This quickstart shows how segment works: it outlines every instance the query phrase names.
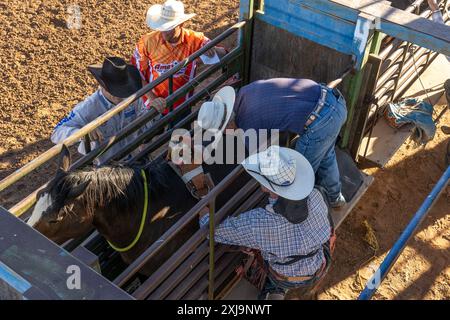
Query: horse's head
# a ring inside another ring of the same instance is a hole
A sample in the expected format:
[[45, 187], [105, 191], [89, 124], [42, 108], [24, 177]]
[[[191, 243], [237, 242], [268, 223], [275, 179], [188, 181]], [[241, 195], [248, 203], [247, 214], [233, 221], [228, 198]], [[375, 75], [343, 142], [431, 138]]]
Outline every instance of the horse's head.
[[92, 225], [93, 217], [92, 213], [88, 211], [80, 197], [84, 193], [91, 180], [83, 181], [77, 181], [73, 179], [67, 171], [70, 165], [70, 154], [67, 148], [64, 146], [60, 159], [59, 167], [55, 176], [44, 189], [39, 192], [37, 198], [37, 202], [30, 218], [27, 223], [56, 243], [60, 244], [70, 239], [81, 235], [87, 232]]
[[191, 190], [192, 195], [197, 198], [205, 196], [213, 186], [211, 178], [204, 173], [202, 165], [203, 161], [203, 155], [201, 146], [196, 146], [188, 131], [180, 135], [175, 132], [171, 135], [171, 139], [168, 147], [167, 160], [173, 163], [178, 169], [181, 177]]

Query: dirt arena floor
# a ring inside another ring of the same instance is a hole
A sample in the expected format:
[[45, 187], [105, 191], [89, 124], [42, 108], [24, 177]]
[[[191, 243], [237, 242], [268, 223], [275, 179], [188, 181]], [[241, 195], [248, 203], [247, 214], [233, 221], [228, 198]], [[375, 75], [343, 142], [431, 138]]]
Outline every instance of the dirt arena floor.
[[[49, 137], [53, 127], [73, 106], [95, 90], [96, 85], [86, 70], [87, 64], [98, 63], [106, 56], [116, 55], [128, 58], [132, 53], [135, 43], [141, 35], [148, 31], [144, 21], [145, 12], [149, 5], [157, 1], [125, 0], [112, 1], [78, 0], [69, 1], [53, 0], [30, 0], [20, 1], [0, 0], [0, 70], [2, 78], [0, 88], [0, 180], [52, 146]], [[373, 267], [378, 265], [445, 169], [444, 158], [446, 145], [449, 139], [438, 129], [435, 139], [424, 148], [415, 149], [410, 142], [406, 142], [385, 168], [368, 170], [375, 178], [374, 183], [338, 231], [338, 238], [334, 265], [321, 286], [319, 299], [355, 299], [372, 272]], [[375, 299], [450, 299], [450, 189], [448, 188], [420, 227], [419, 231], [413, 238], [376, 295]], [[238, 0], [224, 0], [214, 3], [204, 0], [185, 0], [187, 12], [196, 12], [197, 16], [188, 23], [188, 27], [202, 31], [211, 39], [237, 20]], [[0, 203], [8, 208], [42, 184], [51, 176], [55, 168], [53, 163], [37, 169], [34, 173], [0, 194]], [[80, 29], [67, 28], [68, 7], [76, 3], [81, 9], [82, 24]], [[450, 116], [448, 111], [438, 124], [450, 124]], [[369, 233], [375, 241], [367, 241]]]

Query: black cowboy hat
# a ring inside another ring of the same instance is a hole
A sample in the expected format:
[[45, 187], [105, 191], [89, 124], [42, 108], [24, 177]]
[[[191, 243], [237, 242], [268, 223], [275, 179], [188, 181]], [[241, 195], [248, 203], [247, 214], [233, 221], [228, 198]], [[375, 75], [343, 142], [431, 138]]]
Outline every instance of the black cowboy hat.
[[135, 66], [126, 63], [122, 58], [114, 57], [106, 57], [102, 65], [92, 65], [88, 66], [88, 70], [92, 73], [101, 86], [105, 88], [111, 95], [121, 98], [126, 98], [133, 94], [137, 91], [142, 88], [141, 78], [138, 70]]

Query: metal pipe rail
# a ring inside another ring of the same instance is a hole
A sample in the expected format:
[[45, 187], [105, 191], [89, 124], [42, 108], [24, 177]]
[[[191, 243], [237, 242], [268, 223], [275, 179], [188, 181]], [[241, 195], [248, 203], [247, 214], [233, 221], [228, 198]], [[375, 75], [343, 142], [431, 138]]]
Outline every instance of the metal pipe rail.
[[[229, 36], [237, 30], [245, 25], [246, 21], [242, 21], [229, 28], [198, 51], [194, 53], [172, 69], [167, 72], [109, 111], [87, 125], [59, 144], [46, 151], [41, 155], [0, 182], [0, 191], [14, 183], [38, 167], [59, 154], [62, 149], [63, 144], [70, 145], [79, 140], [84, 134], [77, 134], [81, 131], [92, 130], [106, 121], [124, 109], [131, 103], [136, 100], [157, 85], [178, 71], [182, 66], [191, 62], [197, 58], [202, 54]], [[101, 153], [107, 150], [115, 143], [120, 141], [136, 131], [145, 124], [150, 121], [157, 115], [157, 111], [153, 109], [131, 123], [121, 130], [118, 134], [102, 144], [97, 148], [81, 158], [71, 166], [70, 171], [79, 168], [91, 162]], [[194, 78], [194, 81], [185, 85], [168, 97], [168, 104], [172, 104], [185, 94], [191, 90], [210, 75], [220, 69], [225, 64], [230, 63], [239, 58], [242, 53], [242, 49], [238, 46], [221, 59], [221, 63], [210, 67]], [[183, 110], [204, 97], [208, 91], [216, 87], [212, 85], [201, 91], [202, 95], [195, 95], [186, 101], [175, 110], [162, 118], [143, 135], [139, 136], [134, 142], [141, 138], [139, 141], [149, 137], [154, 137], [163, 126], [176, 118]], [[36, 190], [24, 199], [8, 210], [19, 217], [25, 212], [35, 203], [37, 193], [47, 185], [45, 184]], [[217, 85], [218, 81], [214, 81], [213, 84]], [[71, 143], [66, 144], [69, 138]], [[75, 135], [77, 139], [73, 140]]]
[[[427, 49], [418, 47], [410, 51], [410, 43], [395, 39], [397, 49], [392, 53], [393, 46], [391, 45], [381, 51], [380, 56], [386, 62], [378, 79], [374, 97], [379, 107], [373, 108], [370, 112], [366, 121], [365, 134], [369, 134], [372, 128], [384, 110], [382, 107], [389, 101], [393, 101], [399, 98], [407, 89], [425, 70], [428, 65], [439, 55]], [[430, 18], [432, 12], [427, 8], [420, 15], [421, 17]], [[422, 1], [416, 1], [411, 7], [419, 8]], [[444, 12], [444, 21], [448, 21], [448, 15]], [[416, 68], [419, 74], [415, 74]]]
[[[385, 60], [391, 51], [395, 48], [399, 47], [403, 41], [402, 40], [393, 38], [391, 42], [379, 53], [379, 56], [384, 60]], [[405, 9], [403, 11], [411, 13], [413, 13], [413, 11], [421, 9], [420, 8], [420, 7], [425, 0], [416, 0], [415, 2], [411, 4]]]
[[[240, 164], [230, 173], [214, 188], [210, 192], [206, 197], [202, 199], [188, 212], [170, 228], [161, 236], [162, 241], [157, 241], [148, 248], [134, 261], [114, 280], [114, 283], [119, 286], [123, 285], [135, 274], [157, 253], [164, 247], [164, 243], [169, 242], [180, 230], [188, 225], [192, 220], [196, 218], [199, 212], [210, 203], [211, 199], [215, 199], [219, 193], [220, 193], [232, 183], [244, 170]], [[346, 68], [341, 77], [336, 80], [329, 83], [329, 86], [337, 85], [351, 70], [351, 68]]]
[[[70, 146], [77, 142], [86, 135], [128, 107], [132, 103], [144, 95], [155, 87], [171, 77], [177, 72], [184, 67], [218, 44], [237, 30], [241, 28], [245, 25], [246, 21], [240, 21], [209, 42], [203, 47], [182, 61], [177, 65], [162, 75], [139, 90], [134, 94], [127, 98], [110, 110], [88, 124], [58, 144], [54, 146], [30, 162], [7, 177], [0, 181], [0, 192], [19, 180], [31, 172], [38, 167], [60, 154], [63, 145]], [[152, 113], [152, 118], [158, 113], [153, 110], [148, 113]]]
[[[152, 292], [148, 298], [151, 299], [163, 299], [173, 291], [176, 294], [181, 296], [185, 293], [180, 292], [180, 285], [176, 286], [182, 279], [187, 278], [182, 285], [188, 289], [193, 286], [198, 279], [194, 279], [191, 272], [194, 267], [197, 270], [196, 266], [203, 261], [209, 250], [209, 245], [208, 241], [203, 241], [201, 245], [195, 249], [192, 255], [179, 265], [174, 272], [170, 272], [166, 273], [164, 282]], [[260, 190], [256, 189], [249, 198], [242, 203], [231, 215], [232, 216], [237, 215], [254, 207], [263, 198], [263, 194]], [[214, 260], [216, 260], [220, 254], [217, 250], [214, 255]], [[209, 269], [207, 268], [200, 273], [204, 273]], [[227, 247], [219, 244], [219, 248]], [[148, 279], [148, 283], [152, 283], [152, 279]], [[165, 266], [160, 269], [165, 271]]]
[[[179, 265], [199, 246], [209, 232], [210, 227], [203, 226], [184, 244], [154, 273], [132, 294], [137, 299], [143, 299], [147, 296], [165, 280], [167, 276], [174, 272]], [[215, 219], [211, 220], [214, 222], [219, 221], [238, 203], [246, 198], [248, 194], [256, 189], [258, 185], [256, 181], [250, 180], [242, 189], [242, 191], [236, 194], [215, 214]], [[208, 201], [208, 204], [215, 201], [215, 197], [208, 196], [208, 198], [213, 198]], [[196, 219], [198, 216], [199, 209], [194, 216]], [[211, 249], [210, 251], [210, 259], [214, 259], [213, 255], [211, 255]], [[183, 229], [179, 228], [176, 232], [177, 233]], [[214, 241], [214, 237], [210, 240]], [[212, 266], [211, 261], [210, 262], [210, 266]]]
[[450, 166], [448, 166], [446, 170], [418, 210], [413, 217], [391, 249], [388, 254], [372, 277], [368, 281], [364, 289], [361, 293], [358, 299], [361, 300], [368, 300], [372, 297], [403, 251], [408, 241], [414, 234], [419, 226], [445, 189], [449, 182], [450, 178]]
[[[159, 131], [167, 124], [176, 119], [186, 108], [200, 100], [207, 95], [209, 89], [214, 86], [210, 85], [207, 90], [203, 90], [190, 98], [175, 109], [174, 111], [158, 120], [151, 128], [139, 136], [122, 148], [115, 154], [104, 160], [106, 162], [114, 159], [118, 160], [131, 152], [146, 140], [150, 139], [157, 135]], [[189, 82], [175, 92], [167, 99], [169, 104], [174, 102], [183, 95], [197, 86], [212, 74], [222, 68], [224, 64], [230, 63], [237, 59], [241, 56], [242, 52], [241, 48], [237, 47], [222, 58], [221, 64], [217, 64], [212, 66], [193, 79], [195, 80]], [[225, 74], [213, 83], [217, 88], [224, 80]]]

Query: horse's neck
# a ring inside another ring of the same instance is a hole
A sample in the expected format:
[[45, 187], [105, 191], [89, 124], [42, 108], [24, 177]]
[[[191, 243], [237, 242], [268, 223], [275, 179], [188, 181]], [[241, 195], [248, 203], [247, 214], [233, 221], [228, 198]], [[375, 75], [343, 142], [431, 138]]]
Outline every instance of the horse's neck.
[[[99, 232], [101, 234], [109, 241], [118, 247], [126, 246], [133, 240], [128, 240], [134, 235], [133, 230], [137, 231], [139, 227], [140, 219], [144, 204], [142, 199], [144, 199], [143, 195], [135, 194], [133, 195], [126, 193], [130, 191], [123, 190], [122, 199], [119, 199], [117, 196], [110, 199], [102, 204], [97, 204], [94, 213], [93, 224]], [[107, 183], [111, 184], [111, 188], [115, 187], [116, 181], [112, 180], [106, 180]], [[135, 204], [131, 206], [117, 205], [121, 202], [125, 202], [127, 200], [130, 204]], [[116, 168], [113, 170], [127, 170], [124, 168]], [[135, 175], [129, 185], [134, 184]]]
[[[164, 170], [166, 176], [167, 190], [162, 190], [156, 194], [153, 188], [148, 187], [148, 206], [146, 220], [143, 231], [135, 247], [122, 255], [125, 261], [133, 259], [152, 243], [158, 239], [164, 232], [196, 203], [177, 174], [165, 162], [157, 169]], [[139, 195], [141, 196], [128, 200], [136, 203], [135, 209], [131, 212], [119, 212], [117, 208], [112, 203], [106, 206], [98, 209], [94, 217], [94, 225], [103, 236], [117, 247], [126, 247], [135, 239], [139, 229], [143, 213], [144, 201], [144, 194]], [[147, 183], [151, 184], [151, 173], [149, 168], [146, 175], [147, 177]]]

